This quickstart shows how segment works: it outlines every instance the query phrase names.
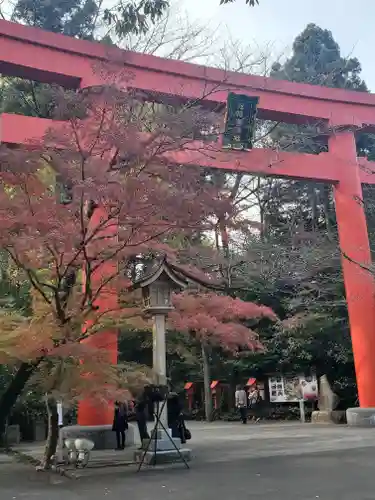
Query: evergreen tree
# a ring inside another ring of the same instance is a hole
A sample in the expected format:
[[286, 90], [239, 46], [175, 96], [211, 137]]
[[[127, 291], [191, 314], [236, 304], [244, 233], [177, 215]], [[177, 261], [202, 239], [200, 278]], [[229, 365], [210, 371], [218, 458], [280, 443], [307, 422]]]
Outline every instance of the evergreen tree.
[[[293, 44], [293, 54], [283, 64], [275, 63], [272, 68], [271, 76], [274, 78], [317, 85], [354, 90], [365, 92], [369, 90], [360, 75], [361, 69], [359, 61], [355, 58], [346, 59], [341, 56], [340, 49], [331, 32], [313, 24], [309, 24], [295, 40]], [[303, 227], [304, 231], [319, 231], [324, 230], [333, 238], [335, 218], [331, 189], [323, 184], [280, 180], [272, 183], [271, 196], [267, 194], [269, 199], [265, 205], [268, 207], [267, 224], [271, 231], [277, 226], [282, 233], [287, 226], [289, 231], [293, 225], [292, 230]], [[272, 139], [284, 150], [304, 152], [316, 154], [327, 150], [327, 138], [322, 137], [319, 125], [303, 127], [283, 124], [276, 128], [272, 135]], [[358, 155], [371, 156], [375, 150], [374, 137], [363, 134], [358, 136]]]
[[105, 8], [103, 0], [56, 0], [52, 1], [44, 0], [18, 0], [12, 14], [12, 20], [54, 32], [83, 39], [96, 40], [103, 39], [104, 34], [109, 32], [121, 39], [129, 33], [138, 34], [146, 32], [150, 22], [153, 23], [160, 18], [169, 5], [169, 0], [121, 0], [110, 8]]
[[[308, 24], [306, 28], [297, 36], [293, 44], [293, 54], [282, 64], [278, 62], [272, 66], [271, 77], [300, 83], [304, 83], [364, 92], [368, 92], [367, 85], [361, 77], [362, 68], [357, 58], [346, 58], [342, 57], [340, 49], [331, 32], [313, 24]], [[284, 148], [302, 151], [309, 153], [317, 153], [326, 150], [327, 144], [320, 136], [320, 131], [313, 127], [284, 127], [278, 127], [276, 135]], [[374, 137], [367, 134], [359, 134], [357, 140], [357, 149], [360, 156], [372, 157], [375, 149], [375, 142]]]
[[293, 52], [290, 58], [283, 63], [285, 64], [275, 63], [272, 68], [271, 76], [275, 78], [297, 82], [337, 88], [343, 88], [361, 91], [368, 91], [366, 84], [361, 78], [361, 66], [357, 58], [352, 58], [347, 59], [342, 57], [339, 46], [330, 31], [321, 28], [314, 24], [308, 24], [304, 30], [297, 36], [293, 44]]
[[99, 13], [100, 5], [93, 0], [55, 0], [52, 2], [44, 0], [19, 0], [16, 4], [12, 14], [12, 20], [53, 32], [84, 39], [93, 39], [95, 30], [97, 28], [96, 23]]
[[[110, 8], [105, 8], [102, 0], [17, 0], [11, 16], [11, 20], [31, 26], [81, 39], [100, 41], [107, 44], [119, 43], [129, 34], [141, 35], [148, 31], [148, 27], [160, 18], [169, 6], [169, 0], [121, 0]], [[52, 99], [53, 91], [49, 85], [18, 78], [1, 77], [0, 82], [0, 112], [18, 113], [23, 115], [50, 118], [53, 112], [54, 104]]]

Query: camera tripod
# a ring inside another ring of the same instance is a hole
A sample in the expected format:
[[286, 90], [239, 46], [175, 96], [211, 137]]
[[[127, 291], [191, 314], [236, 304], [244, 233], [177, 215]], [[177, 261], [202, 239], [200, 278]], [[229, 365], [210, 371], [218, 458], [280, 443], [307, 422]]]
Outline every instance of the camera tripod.
[[158, 431], [162, 430], [172, 444], [175, 451], [178, 453], [179, 457], [185, 465], [188, 470], [189, 466], [186, 460], [180, 450], [176, 445], [173, 439], [170, 435], [168, 431], [161, 420], [161, 416], [167, 402], [167, 398], [161, 401], [156, 401], [156, 408], [154, 408], [153, 415], [155, 420], [155, 424], [153, 429], [151, 433], [151, 437], [148, 441], [147, 446], [144, 451], [141, 458], [138, 468], [138, 473], [143, 465], [145, 460], [146, 454], [150, 451], [154, 453], [153, 466], [157, 465], [158, 443]]

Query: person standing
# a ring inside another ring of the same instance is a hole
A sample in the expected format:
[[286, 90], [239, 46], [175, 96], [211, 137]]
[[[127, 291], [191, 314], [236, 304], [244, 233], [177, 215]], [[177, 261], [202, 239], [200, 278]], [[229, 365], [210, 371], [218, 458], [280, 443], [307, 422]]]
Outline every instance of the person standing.
[[245, 390], [239, 385], [238, 385], [235, 392], [235, 403], [236, 407], [239, 411], [241, 420], [243, 424], [247, 424], [247, 395]]
[[186, 443], [185, 428], [184, 417], [183, 412], [183, 408], [177, 393], [171, 392], [169, 395], [167, 402], [168, 427], [170, 428], [172, 433], [172, 437], [176, 438], [180, 438], [182, 444]]
[[116, 434], [117, 447], [116, 450], [123, 450], [125, 447], [125, 432], [128, 428], [128, 416], [127, 405], [116, 400], [115, 405], [114, 417], [112, 429]]
[[249, 393], [248, 400], [249, 398], [249, 404], [250, 418], [257, 423], [260, 421], [260, 417], [259, 413], [261, 404], [261, 400], [262, 400], [259, 389], [257, 386], [253, 386]]
[[147, 427], [147, 420], [146, 413], [147, 405], [145, 399], [141, 399], [135, 403], [135, 414], [139, 432], [141, 443], [142, 444], [143, 444], [143, 440], [147, 440], [150, 439], [150, 438]]

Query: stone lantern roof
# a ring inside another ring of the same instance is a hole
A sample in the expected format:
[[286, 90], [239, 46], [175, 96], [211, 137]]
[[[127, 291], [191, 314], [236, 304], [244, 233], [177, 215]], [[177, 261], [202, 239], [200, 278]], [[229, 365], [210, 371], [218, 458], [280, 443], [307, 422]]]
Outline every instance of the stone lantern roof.
[[172, 265], [165, 258], [155, 259], [145, 270], [141, 278], [134, 282], [131, 289], [142, 289], [143, 305], [143, 310], [148, 313], [155, 314], [166, 314], [173, 309], [171, 296], [174, 291], [180, 291], [184, 289], [188, 286], [188, 279]]
[[178, 288], [185, 289], [188, 285], [188, 281], [182, 270], [181, 270], [176, 266], [169, 263], [165, 257], [154, 260], [149, 267], [147, 267], [143, 275], [133, 283], [131, 288], [134, 289], [143, 288], [151, 285], [156, 281], [165, 279]]

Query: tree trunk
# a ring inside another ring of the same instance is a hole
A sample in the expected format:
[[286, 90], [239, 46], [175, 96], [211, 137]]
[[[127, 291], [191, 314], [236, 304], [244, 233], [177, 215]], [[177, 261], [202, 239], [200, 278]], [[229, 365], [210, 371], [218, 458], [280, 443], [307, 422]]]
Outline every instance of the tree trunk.
[[317, 199], [317, 194], [314, 185], [311, 183], [309, 186], [310, 208], [311, 206], [311, 230], [312, 232], [316, 232], [318, 228], [318, 216], [319, 216], [317, 204], [318, 200]]
[[6, 424], [10, 414], [18, 398], [23, 391], [26, 385], [37, 366], [35, 363], [22, 363], [19, 367], [15, 375], [0, 399], [0, 440], [3, 441]]
[[210, 385], [211, 383], [210, 370], [209, 359], [207, 350], [207, 346], [203, 342], [201, 343], [202, 355], [203, 374], [204, 380], [204, 394], [205, 416], [207, 421], [212, 421], [212, 398]]
[[55, 399], [47, 394], [46, 395], [46, 406], [48, 418], [48, 431], [46, 444], [43, 458], [41, 468], [46, 470], [51, 467], [51, 459], [56, 453], [58, 442], [59, 433], [58, 422], [58, 417], [57, 404]]
[[332, 186], [324, 185], [323, 192], [323, 205], [324, 215], [327, 233], [329, 240], [332, 240], [333, 234], [333, 226], [332, 222], [334, 219], [331, 212], [330, 205], [330, 199], [332, 190]]

